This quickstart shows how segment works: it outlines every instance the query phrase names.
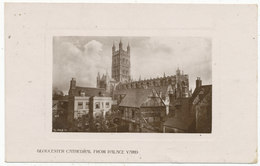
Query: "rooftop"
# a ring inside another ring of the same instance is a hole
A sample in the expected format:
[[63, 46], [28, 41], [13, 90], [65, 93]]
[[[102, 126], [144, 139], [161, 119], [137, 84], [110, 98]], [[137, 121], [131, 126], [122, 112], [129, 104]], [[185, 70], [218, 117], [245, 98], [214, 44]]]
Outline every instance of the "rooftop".
[[84, 92], [85, 94], [85, 96], [100, 96], [102, 93], [105, 97], [106, 96], [108, 95], [106, 91], [104, 90], [106, 89], [100, 88], [86, 87], [82, 87], [76, 86], [76, 88], [74, 89], [72, 89], [74, 96], [81, 96], [81, 92]]
[[164, 106], [164, 104], [158, 95], [154, 93], [153, 89], [130, 89], [132, 90], [127, 90], [123, 93], [120, 94], [125, 94], [125, 96], [119, 105], [119, 106], [130, 107], [140, 108], [141, 107], [149, 107]]

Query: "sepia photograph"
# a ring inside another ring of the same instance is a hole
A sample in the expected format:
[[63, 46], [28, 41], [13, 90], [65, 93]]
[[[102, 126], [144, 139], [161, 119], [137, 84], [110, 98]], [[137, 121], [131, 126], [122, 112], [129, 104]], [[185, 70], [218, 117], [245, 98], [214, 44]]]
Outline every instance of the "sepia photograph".
[[52, 132], [118, 132], [141, 133], [212, 133], [212, 86], [211, 39], [204, 37], [146, 37], [104, 36], [53, 36], [53, 78], [52, 113]]
[[257, 93], [258, 77], [257, 73], [258, 49], [258, 5], [212, 4], [137, 3], [114, 3], [5, 3], [4, 8], [4, 42], [5, 62], [4, 130], [4, 161], [11, 163], [23, 162], [41, 163], [141, 163], [213, 164], [222, 163], [257, 163], [258, 159], [258, 103]]

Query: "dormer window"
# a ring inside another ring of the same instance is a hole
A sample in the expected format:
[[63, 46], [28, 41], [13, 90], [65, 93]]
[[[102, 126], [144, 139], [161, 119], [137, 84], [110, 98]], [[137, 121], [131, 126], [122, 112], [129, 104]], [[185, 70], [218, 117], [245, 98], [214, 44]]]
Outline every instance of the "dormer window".
[[83, 91], [81, 91], [80, 94], [80, 96], [85, 96], [85, 92]]

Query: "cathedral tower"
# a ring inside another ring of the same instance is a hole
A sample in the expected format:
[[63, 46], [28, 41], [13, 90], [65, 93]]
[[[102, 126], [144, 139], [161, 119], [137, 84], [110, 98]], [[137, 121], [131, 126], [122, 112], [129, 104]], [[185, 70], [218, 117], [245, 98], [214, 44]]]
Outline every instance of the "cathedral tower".
[[130, 81], [131, 77], [130, 76], [130, 47], [128, 43], [127, 49], [126, 52], [123, 48], [123, 44], [120, 39], [119, 48], [117, 51], [115, 46], [113, 43], [112, 50], [112, 77], [115, 81], [120, 82], [126, 82]]

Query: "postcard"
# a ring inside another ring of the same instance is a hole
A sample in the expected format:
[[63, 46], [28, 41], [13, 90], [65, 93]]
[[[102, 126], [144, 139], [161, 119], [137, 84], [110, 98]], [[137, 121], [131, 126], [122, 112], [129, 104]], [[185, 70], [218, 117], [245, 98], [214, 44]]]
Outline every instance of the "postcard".
[[257, 163], [257, 5], [247, 5], [137, 4], [95, 4], [5, 3], [5, 47], [6, 69], [6, 162], [134, 162], [140, 163], [151, 162], [174, 163]]

